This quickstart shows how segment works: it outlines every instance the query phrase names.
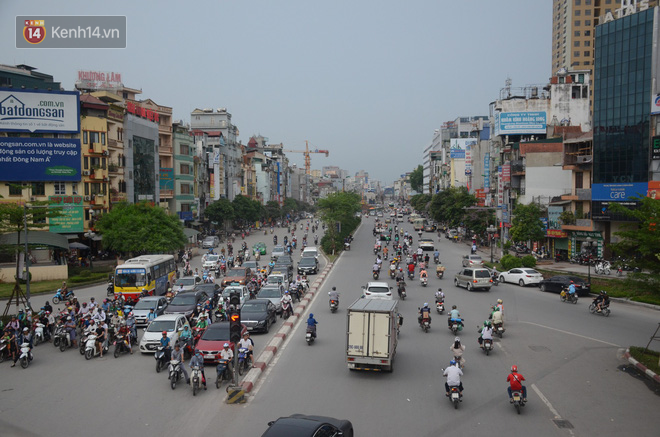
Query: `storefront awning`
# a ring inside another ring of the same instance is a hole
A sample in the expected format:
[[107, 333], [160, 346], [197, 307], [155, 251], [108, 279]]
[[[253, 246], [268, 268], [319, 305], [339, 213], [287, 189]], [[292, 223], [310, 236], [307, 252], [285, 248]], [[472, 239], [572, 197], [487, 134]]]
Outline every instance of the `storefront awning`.
[[184, 228], [183, 231], [187, 238], [188, 237], [193, 237], [199, 234], [200, 232], [196, 230], [189, 228]]
[[[69, 249], [69, 244], [68, 239], [64, 235], [45, 231], [28, 231], [28, 245], [43, 245], [61, 248], [67, 250]], [[0, 235], [0, 245], [17, 245], [19, 241], [17, 233], [13, 232], [13, 233], [4, 234]], [[20, 244], [24, 244], [25, 240], [24, 241], [25, 236], [24, 232], [21, 232], [20, 239]]]

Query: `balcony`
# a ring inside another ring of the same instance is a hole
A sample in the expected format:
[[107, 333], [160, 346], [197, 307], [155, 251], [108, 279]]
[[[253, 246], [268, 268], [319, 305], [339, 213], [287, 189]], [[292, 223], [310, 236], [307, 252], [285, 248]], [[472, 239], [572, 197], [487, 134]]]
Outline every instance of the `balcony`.
[[582, 201], [591, 201], [591, 190], [590, 188], [588, 189], [576, 189], [577, 200]]
[[108, 139], [108, 145], [111, 147], [115, 147], [115, 148], [119, 147], [118, 142], [117, 140], [113, 139]]
[[174, 190], [167, 190], [161, 189], [160, 192], [160, 197], [163, 198], [173, 198], [174, 192]]
[[173, 148], [170, 146], [162, 146], [158, 148], [159, 154], [173, 154]]
[[567, 231], [594, 231], [593, 222], [591, 219], [576, 219], [575, 224], [567, 225], [562, 225], [562, 230]]

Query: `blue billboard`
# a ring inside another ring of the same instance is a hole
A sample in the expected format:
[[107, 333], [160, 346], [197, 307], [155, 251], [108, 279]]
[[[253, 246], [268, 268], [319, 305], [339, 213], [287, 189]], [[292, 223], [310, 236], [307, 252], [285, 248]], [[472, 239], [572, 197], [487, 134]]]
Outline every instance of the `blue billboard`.
[[547, 126], [546, 111], [540, 111], [538, 112], [507, 112], [495, 113], [495, 118], [494, 128], [495, 135], [537, 134], [545, 134]]
[[4, 181], [81, 181], [81, 148], [80, 139], [42, 138], [28, 138], [9, 137], [0, 139], [0, 172]]
[[634, 183], [610, 183], [592, 184], [592, 201], [624, 201], [629, 199], [632, 197], [646, 197], [648, 190], [648, 183]]

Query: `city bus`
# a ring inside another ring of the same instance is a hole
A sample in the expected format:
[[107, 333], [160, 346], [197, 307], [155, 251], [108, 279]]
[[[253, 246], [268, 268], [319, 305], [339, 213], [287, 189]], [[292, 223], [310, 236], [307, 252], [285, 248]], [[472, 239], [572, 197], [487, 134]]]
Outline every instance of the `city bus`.
[[132, 302], [136, 302], [140, 297], [145, 289], [147, 295], [164, 295], [170, 286], [174, 283], [176, 270], [176, 264], [173, 255], [143, 255], [138, 257], [127, 260], [124, 264], [119, 265], [115, 268], [114, 279], [114, 292], [116, 297], [121, 292], [126, 300]]

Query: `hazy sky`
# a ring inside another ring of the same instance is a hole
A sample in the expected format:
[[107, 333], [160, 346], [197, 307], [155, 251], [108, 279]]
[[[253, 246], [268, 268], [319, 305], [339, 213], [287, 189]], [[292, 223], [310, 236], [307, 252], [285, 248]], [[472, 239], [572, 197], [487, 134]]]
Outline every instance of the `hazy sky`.
[[[0, 64], [28, 64], [62, 82], [65, 89], [72, 89], [78, 69], [120, 72], [125, 86], [143, 90], [142, 99], [151, 98], [159, 104], [173, 107], [174, 118], [189, 121], [192, 109], [227, 107], [245, 145], [254, 133], [268, 137], [271, 143], [284, 143], [287, 148], [302, 149], [307, 139], [312, 147], [330, 150], [330, 156], [312, 155], [312, 169], [327, 165], [338, 165], [353, 174], [361, 168], [388, 184], [422, 162], [422, 151], [431, 141], [434, 129], [458, 116], [487, 115], [489, 103], [497, 98], [507, 76], [512, 78], [514, 87], [547, 82], [550, 75], [552, 0], [354, 0], [350, 1], [288, 0], [144, 1], [0, 0]], [[15, 49], [15, 15], [69, 15], [127, 15], [127, 50], [75, 50]], [[288, 154], [293, 162], [303, 166], [302, 154]]]

